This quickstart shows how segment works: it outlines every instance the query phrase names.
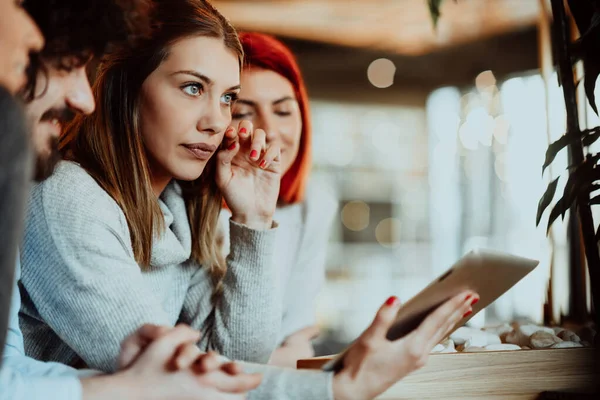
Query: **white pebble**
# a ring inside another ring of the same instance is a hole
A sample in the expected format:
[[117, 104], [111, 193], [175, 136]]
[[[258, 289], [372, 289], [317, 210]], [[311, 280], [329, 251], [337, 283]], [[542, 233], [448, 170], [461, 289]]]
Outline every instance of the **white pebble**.
[[465, 343], [465, 347], [484, 347], [488, 345], [501, 344], [500, 336], [494, 334], [480, 331], [471, 336]]
[[463, 353], [468, 353], [481, 352], [485, 352], [486, 350], [485, 348], [481, 347], [466, 347], [463, 351]]
[[489, 351], [504, 351], [521, 350], [521, 347], [517, 345], [509, 344], [493, 344], [491, 345], [485, 346], [485, 349]]
[[506, 335], [505, 342], [521, 346], [530, 346], [530, 337], [537, 332], [542, 332], [550, 334], [554, 337], [554, 331], [552, 328], [542, 327], [535, 325], [524, 325], [518, 326], [515, 330], [511, 332]]
[[561, 332], [565, 330], [564, 328], [560, 327], [552, 327], [553, 330], [556, 335], [558, 336]]
[[530, 336], [530, 344], [532, 348], [537, 349], [548, 348], [554, 345], [554, 344], [562, 342], [562, 340], [553, 334], [547, 332], [539, 331]]
[[550, 346], [552, 348], [571, 348], [582, 347], [584, 346], [579, 343], [571, 341], [563, 341]]
[[501, 336], [509, 332], [511, 332], [515, 329], [510, 325], [506, 323], [501, 325], [486, 327], [482, 328], [483, 331]]
[[478, 329], [475, 329], [467, 327], [460, 327], [450, 335], [450, 337], [456, 345], [463, 345], [469, 339], [474, 335], [482, 332]]
[[569, 330], [563, 330], [557, 334], [558, 337], [565, 341], [575, 342], [579, 343], [581, 341], [580, 337], [573, 332]]
[[453, 353], [457, 352], [455, 348], [454, 342], [450, 339], [447, 339], [447, 340], [435, 346], [431, 353]]

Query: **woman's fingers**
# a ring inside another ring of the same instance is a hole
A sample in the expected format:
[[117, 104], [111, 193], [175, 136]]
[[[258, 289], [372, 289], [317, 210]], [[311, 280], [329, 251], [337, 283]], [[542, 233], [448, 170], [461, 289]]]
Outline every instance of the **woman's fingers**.
[[221, 370], [225, 373], [229, 375], [237, 375], [243, 373], [243, 369], [241, 365], [237, 363], [233, 362], [230, 362], [226, 363], [221, 366]]
[[245, 145], [251, 143], [253, 131], [254, 130], [253, 125], [250, 121], [244, 120], [243, 119], [238, 126], [237, 135], [239, 139], [241, 145]]
[[191, 367], [202, 354], [199, 348], [195, 344], [191, 344], [182, 347], [176, 357], [174, 361], [175, 368], [179, 370], [183, 370]]
[[474, 294], [469, 291], [464, 291], [445, 302], [434, 311], [412, 332], [406, 337], [406, 341], [409, 347], [416, 352], [421, 352], [427, 355], [433, 347], [441, 340], [440, 333], [450, 324], [454, 325], [458, 320], [455, 321], [455, 315], [459, 315], [462, 310], [463, 314], [470, 306], [467, 299]]
[[228, 148], [221, 150], [216, 154], [217, 160], [217, 166], [215, 175], [215, 179], [218, 187], [222, 188], [227, 185], [231, 178], [232, 174], [232, 162], [240, 150], [240, 146], [239, 142], [235, 141], [230, 144]]
[[394, 296], [392, 296], [381, 306], [370, 326], [365, 330], [361, 336], [362, 339], [369, 340], [379, 338], [384, 340], [394, 321], [401, 304], [398, 298]]
[[259, 164], [259, 167], [264, 170], [269, 170], [275, 172], [280, 172], [280, 157], [281, 159], [280, 147], [276, 145], [270, 145], [267, 149]]
[[145, 324], [135, 332], [124, 340], [121, 345], [121, 350], [118, 359], [118, 369], [124, 369], [131, 365], [140, 354], [149, 344], [163, 335], [171, 329], [170, 327], [153, 325], [151, 324]]
[[216, 370], [221, 366], [221, 362], [218, 355], [213, 351], [203, 354], [196, 358], [193, 368], [196, 373], [202, 374], [209, 373]]
[[223, 373], [220, 371], [214, 371], [200, 378], [211, 386], [222, 392], [229, 393], [245, 393], [258, 387], [262, 380], [262, 374], [244, 374], [246, 373], [232, 375]]
[[259, 160], [261, 154], [266, 147], [266, 134], [264, 130], [260, 129], [257, 129], [253, 132], [251, 141], [250, 154], [249, 156], [251, 160], [255, 162]]
[[185, 325], [178, 325], [148, 345], [146, 351], [140, 355], [137, 361], [150, 364], [164, 364], [173, 359], [177, 352], [182, 346], [194, 344], [198, 342], [200, 338], [200, 332], [197, 331]]
[[447, 337], [453, 327], [461, 320], [466, 316], [472, 312], [472, 307], [475, 299], [479, 300], [479, 296], [474, 293], [466, 296], [463, 302], [461, 307], [457, 308], [455, 311], [442, 327], [436, 333], [429, 344], [432, 348], [439, 343], [445, 338]]
[[230, 147], [239, 141], [238, 133], [237, 129], [233, 126], [229, 126], [226, 130], [224, 136], [222, 149], [226, 149]]

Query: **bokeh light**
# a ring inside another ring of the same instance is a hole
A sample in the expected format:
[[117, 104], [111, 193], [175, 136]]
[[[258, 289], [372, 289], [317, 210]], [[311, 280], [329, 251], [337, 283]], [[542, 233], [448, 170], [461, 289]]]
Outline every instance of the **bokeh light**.
[[365, 202], [359, 201], [353, 201], [347, 203], [343, 208], [341, 212], [341, 219], [344, 226], [348, 229], [352, 231], [360, 231], [365, 229], [369, 226], [370, 220], [370, 208]]
[[475, 81], [477, 89], [480, 91], [483, 91], [493, 86], [495, 86], [496, 82], [496, 79], [492, 71], [488, 70], [482, 72], [477, 76]]
[[397, 218], [387, 218], [380, 221], [375, 229], [375, 233], [376, 239], [380, 245], [384, 246], [382, 247], [393, 248], [399, 246], [399, 240], [400, 220]]
[[379, 59], [375, 60], [368, 66], [367, 75], [369, 80], [372, 85], [378, 88], [387, 88], [393, 85], [394, 81], [394, 76], [396, 71], [396, 67], [392, 61], [388, 59], [384, 58]]

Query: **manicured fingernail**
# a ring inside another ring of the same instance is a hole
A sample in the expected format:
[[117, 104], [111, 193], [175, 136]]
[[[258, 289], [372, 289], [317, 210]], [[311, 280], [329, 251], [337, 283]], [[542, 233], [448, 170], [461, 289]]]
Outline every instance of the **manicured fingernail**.
[[245, 134], [247, 132], [246, 128], [242, 128], [239, 130], [239, 134]]
[[470, 310], [466, 312], [463, 316], [463, 318], [464, 318], [472, 314], [472, 310]]
[[230, 151], [235, 149], [236, 145], [236, 142], [232, 143], [230, 146], [229, 144], [228, 150], [230, 150]]
[[399, 301], [397, 297], [396, 296], [392, 296], [388, 298], [385, 303], [387, 307], [388, 306], [392, 306], [396, 305]]
[[259, 165], [261, 169], [262, 168], [265, 168], [267, 163], [266, 162], [265, 160], [262, 160]]
[[471, 301], [471, 305], [475, 305], [480, 299], [477, 297], [475, 298]]
[[465, 301], [465, 302], [469, 300], [472, 296], [471, 294], [470, 294], [466, 296]]
[[250, 158], [254, 158], [258, 157], [258, 152], [256, 150], [252, 150], [250, 154]]

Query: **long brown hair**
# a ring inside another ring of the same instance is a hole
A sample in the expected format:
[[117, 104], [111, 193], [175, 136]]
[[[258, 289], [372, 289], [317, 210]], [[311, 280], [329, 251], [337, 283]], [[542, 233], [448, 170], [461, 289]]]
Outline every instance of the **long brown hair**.
[[[104, 57], [99, 67], [93, 90], [97, 106], [96, 112], [90, 116], [78, 116], [66, 130], [60, 141], [60, 148], [65, 151], [66, 158], [77, 162], [91, 174], [96, 180], [112, 197], [124, 212], [128, 225], [135, 259], [142, 268], [150, 265], [153, 235], [164, 231], [163, 215], [151, 184], [151, 173], [140, 130], [140, 93], [143, 82], [166, 58], [172, 45], [179, 40], [190, 37], [203, 36], [223, 39], [225, 45], [237, 55], [241, 66], [243, 53], [238, 37], [233, 27], [211, 4], [204, 0], [153, 0], [152, 34], [132, 47], [119, 49]], [[179, 182], [185, 199], [192, 236], [192, 260], [209, 267], [217, 288], [214, 293], [219, 292], [225, 271], [225, 264], [215, 240], [222, 196], [215, 183], [216, 157], [212, 158], [200, 177], [192, 182]]]

